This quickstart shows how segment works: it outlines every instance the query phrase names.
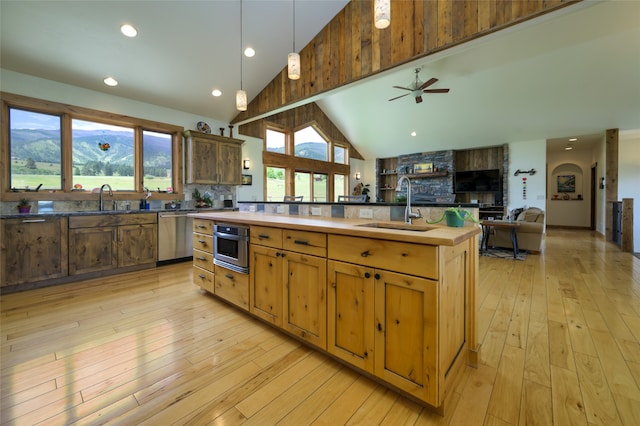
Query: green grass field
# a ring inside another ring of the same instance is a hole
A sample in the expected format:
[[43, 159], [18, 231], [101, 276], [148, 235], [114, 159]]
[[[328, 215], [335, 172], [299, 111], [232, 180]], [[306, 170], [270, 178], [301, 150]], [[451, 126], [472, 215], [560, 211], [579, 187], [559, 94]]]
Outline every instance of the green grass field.
[[[90, 191], [94, 188], [98, 188], [105, 183], [109, 184], [114, 190], [130, 191], [134, 189], [134, 178], [130, 176], [73, 176], [73, 184], [80, 183], [85, 191]], [[11, 187], [19, 189], [23, 189], [26, 187], [33, 189], [42, 183], [41, 192], [48, 189], [57, 190], [61, 190], [61, 177], [54, 175], [12, 175]], [[150, 190], [155, 191], [159, 188], [163, 191], [172, 186], [171, 178], [161, 178], [149, 176], [144, 179], [145, 184]]]

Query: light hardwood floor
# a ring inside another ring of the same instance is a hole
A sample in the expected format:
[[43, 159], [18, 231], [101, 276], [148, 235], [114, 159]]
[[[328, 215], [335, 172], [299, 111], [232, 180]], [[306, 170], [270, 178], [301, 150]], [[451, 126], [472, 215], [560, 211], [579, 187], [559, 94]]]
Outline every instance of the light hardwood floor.
[[448, 400], [444, 418], [406, 399], [198, 290], [191, 282], [191, 271], [189, 263], [161, 267], [154, 270], [1, 296], [1, 423], [22, 425], [101, 424], [172, 424], [267, 425], [340, 424], [513, 425], [640, 425], [640, 260], [586, 231], [551, 230], [547, 231], [546, 248], [541, 255], [528, 255], [525, 261], [480, 257], [479, 339], [482, 344], [480, 368], [467, 368]]

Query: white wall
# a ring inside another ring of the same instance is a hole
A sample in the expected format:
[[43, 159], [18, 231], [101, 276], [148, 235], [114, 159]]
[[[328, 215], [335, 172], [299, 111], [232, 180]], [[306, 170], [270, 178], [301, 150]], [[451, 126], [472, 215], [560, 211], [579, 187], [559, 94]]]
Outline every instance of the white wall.
[[243, 135], [236, 136], [245, 141], [242, 147], [242, 160], [250, 160], [251, 165], [249, 170], [242, 170], [243, 175], [248, 175], [252, 176], [252, 185], [241, 185], [236, 188], [236, 200], [241, 201], [264, 201], [264, 178], [262, 157], [263, 147], [263, 140], [259, 138], [251, 137]]
[[633, 219], [634, 227], [634, 252], [640, 252], [640, 128], [632, 131], [621, 131], [619, 134], [619, 171], [618, 188], [619, 200], [626, 198], [633, 198], [633, 203], [634, 215]]
[[0, 69], [0, 90], [5, 92], [93, 109], [180, 126], [186, 129], [196, 129], [197, 121], [204, 121], [209, 124], [212, 129], [223, 127], [227, 128], [228, 123], [224, 123], [213, 118], [200, 116], [188, 113], [107, 94], [18, 73], [4, 69]]
[[[591, 172], [591, 167], [593, 160], [593, 155], [591, 151], [549, 151], [547, 158], [548, 173], [547, 178], [547, 214], [546, 221], [548, 225], [589, 228], [591, 224], [590, 211], [591, 196], [590, 192]], [[558, 176], [574, 175], [576, 179], [575, 193], [567, 193], [571, 200], [562, 200], [563, 193], [557, 189]], [[582, 200], [575, 200], [578, 195], [582, 195]], [[558, 195], [558, 199], [553, 199], [553, 195]]]
[[[513, 142], [509, 144], [508, 209], [512, 210], [516, 208], [527, 207], [537, 207], [546, 211], [545, 195], [546, 193], [546, 140], [535, 140], [531, 141]], [[524, 170], [536, 169], [536, 173], [532, 176], [528, 174], [521, 174], [518, 176], [514, 176], [514, 172], [519, 169]], [[523, 178], [526, 178], [526, 199], [523, 193]]]

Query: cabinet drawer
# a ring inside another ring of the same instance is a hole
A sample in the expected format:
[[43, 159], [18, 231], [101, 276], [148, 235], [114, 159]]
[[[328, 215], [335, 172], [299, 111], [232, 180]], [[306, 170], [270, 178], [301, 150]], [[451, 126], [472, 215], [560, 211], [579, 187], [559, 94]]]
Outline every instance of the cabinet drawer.
[[193, 265], [209, 271], [214, 272], [213, 256], [212, 253], [208, 253], [203, 251], [197, 250], [193, 250]]
[[215, 265], [215, 289], [214, 293], [218, 296], [245, 310], [249, 311], [249, 275], [240, 273]]
[[327, 236], [323, 233], [305, 231], [293, 230], [284, 230], [283, 235], [283, 248], [291, 251], [318, 256], [326, 257]]
[[213, 230], [214, 222], [211, 220], [201, 219], [197, 219], [193, 218], [193, 232], [205, 234], [209, 235], [213, 235]]
[[424, 277], [438, 279], [437, 246], [431, 246], [373, 239], [335, 235], [328, 235], [328, 257], [337, 260], [357, 264]]
[[193, 270], [193, 283], [210, 292], [210, 293], [214, 293], [214, 274], [211, 272], [200, 268], [194, 265]]
[[193, 248], [199, 250], [209, 253], [213, 253], [213, 235], [206, 235], [197, 233], [193, 233]]
[[256, 244], [276, 248], [282, 248], [282, 230], [277, 228], [266, 227], [258, 226], [251, 226], [250, 231], [250, 240], [251, 244]]

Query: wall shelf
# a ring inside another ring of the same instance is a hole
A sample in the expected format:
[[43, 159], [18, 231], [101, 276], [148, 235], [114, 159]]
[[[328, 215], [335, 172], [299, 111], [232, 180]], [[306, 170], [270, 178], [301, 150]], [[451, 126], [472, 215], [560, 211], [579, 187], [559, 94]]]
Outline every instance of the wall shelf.
[[400, 177], [405, 176], [411, 179], [433, 178], [436, 177], [445, 177], [448, 175], [448, 171], [444, 170], [445, 171], [431, 172], [433, 173], [403, 174], [399, 175], [402, 176]]

